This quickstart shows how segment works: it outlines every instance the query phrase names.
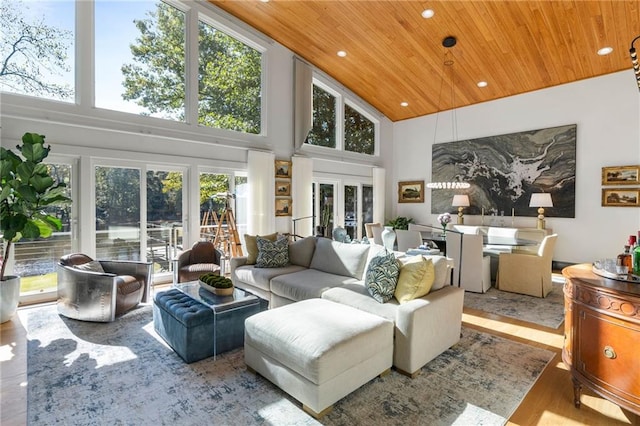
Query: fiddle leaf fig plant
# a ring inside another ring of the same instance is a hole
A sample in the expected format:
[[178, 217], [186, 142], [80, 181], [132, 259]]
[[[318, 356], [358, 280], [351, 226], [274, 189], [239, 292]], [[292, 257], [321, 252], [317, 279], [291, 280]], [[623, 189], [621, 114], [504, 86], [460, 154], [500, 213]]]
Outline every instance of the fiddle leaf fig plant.
[[22, 138], [22, 145], [15, 146], [22, 156], [0, 146], [0, 231], [5, 242], [5, 247], [0, 274], [0, 281], [5, 280], [5, 269], [12, 244], [23, 238], [29, 239], [44, 238], [50, 237], [54, 230], [59, 231], [62, 227], [61, 221], [56, 217], [46, 212], [45, 208], [67, 204], [72, 201], [65, 194], [66, 183], [60, 182], [56, 183], [47, 166], [43, 161], [48, 155], [51, 148], [44, 145], [45, 136], [34, 133], [25, 133]]

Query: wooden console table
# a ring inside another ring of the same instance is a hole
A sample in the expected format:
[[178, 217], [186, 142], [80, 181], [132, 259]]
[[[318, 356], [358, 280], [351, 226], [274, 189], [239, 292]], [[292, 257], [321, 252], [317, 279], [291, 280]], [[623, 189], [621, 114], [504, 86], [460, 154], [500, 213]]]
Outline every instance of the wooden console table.
[[574, 385], [574, 405], [579, 409], [582, 386], [586, 386], [599, 395], [640, 416], [640, 284], [605, 278], [593, 273], [591, 264], [581, 264], [565, 268], [562, 272], [566, 280], [564, 287], [565, 313], [565, 332], [562, 356], [564, 363], [569, 367]]

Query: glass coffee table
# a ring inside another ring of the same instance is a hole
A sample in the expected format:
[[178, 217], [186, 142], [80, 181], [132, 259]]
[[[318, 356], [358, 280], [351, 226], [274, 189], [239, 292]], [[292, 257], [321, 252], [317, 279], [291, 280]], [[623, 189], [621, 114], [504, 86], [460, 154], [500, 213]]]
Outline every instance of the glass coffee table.
[[214, 356], [221, 353], [240, 347], [244, 345], [244, 323], [245, 319], [268, 308], [269, 302], [235, 286], [233, 295], [227, 296], [219, 296], [201, 287], [198, 280], [184, 283], [174, 284], [173, 287], [192, 298], [208, 306], [214, 311]]

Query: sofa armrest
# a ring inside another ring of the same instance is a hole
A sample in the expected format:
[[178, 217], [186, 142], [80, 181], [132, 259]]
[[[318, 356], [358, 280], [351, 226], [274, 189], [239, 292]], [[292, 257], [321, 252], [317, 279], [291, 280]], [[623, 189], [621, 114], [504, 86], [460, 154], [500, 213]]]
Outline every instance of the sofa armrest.
[[105, 272], [120, 275], [127, 275], [139, 277], [144, 277], [144, 290], [142, 298], [142, 302], [147, 303], [151, 301], [151, 294], [150, 290], [152, 270], [152, 262], [126, 261], [122, 261], [100, 260], [100, 263], [105, 271]]
[[236, 268], [246, 265], [248, 257], [246, 256], [239, 256], [235, 257], [231, 257], [229, 263], [230, 261], [230, 272], [232, 276]]
[[432, 292], [423, 297], [399, 305], [396, 314], [396, 328], [394, 354], [394, 363], [398, 369], [410, 374], [414, 374], [424, 365], [459, 341], [461, 329], [463, 306], [464, 290], [458, 287], [447, 286]]

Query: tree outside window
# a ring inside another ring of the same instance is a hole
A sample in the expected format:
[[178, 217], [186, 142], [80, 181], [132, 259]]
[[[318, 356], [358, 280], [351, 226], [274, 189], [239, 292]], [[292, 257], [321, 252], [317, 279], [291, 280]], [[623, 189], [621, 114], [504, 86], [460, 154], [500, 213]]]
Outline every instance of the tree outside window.
[[336, 147], [336, 97], [313, 84], [313, 127], [307, 138], [306, 143], [313, 145], [334, 148]]
[[350, 106], [345, 104], [345, 125], [344, 129], [345, 137], [345, 150], [348, 151], [371, 155], [375, 154], [375, 127], [373, 123], [362, 114]]

